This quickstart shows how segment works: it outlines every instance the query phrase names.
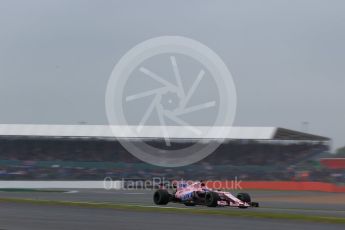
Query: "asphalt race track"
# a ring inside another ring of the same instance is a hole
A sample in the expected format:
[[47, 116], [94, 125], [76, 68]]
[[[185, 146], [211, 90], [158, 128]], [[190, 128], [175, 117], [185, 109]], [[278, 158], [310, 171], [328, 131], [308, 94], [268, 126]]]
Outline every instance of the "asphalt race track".
[[142, 230], [151, 229], [164, 229], [168, 230], [185, 229], [230, 229], [303, 229], [314, 229], [312, 230], [326, 229], [330, 230], [335, 229], [343, 229], [344, 226], [314, 223], [300, 223], [273, 220], [233, 218], [218, 216], [192, 215], [194, 214], [185, 215], [161, 213], [141, 212], [132, 212], [102, 209], [91, 209], [74, 207], [46, 206], [40, 206], [24, 204], [10, 204], [6, 203], [1, 205], [0, 212], [0, 223], [1, 229], [21, 229], [25, 230], [36, 229], [73, 229], [77, 230], [82, 229], [138, 229]]
[[[114, 209], [83, 207], [70, 207], [59, 205], [47, 205], [1, 201], [0, 206], [0, 229], [115, 229], [207, 229], [211, 228], [228, 229], [311, 229], [344, 229], [345, 225], [341, 224], [317, 223], [291, 220], [259, 219], [255, 218], [182, 213], [165, 213], [153, 211], [118, 210]], [[311, 192], [284, 192], [262, 191], [251, 191], [252, 199], [260, 202], [261, 208], [255, 209], [248, 209], [244, 211], [253, 212], [298, 213], [315, 216], [328, 216], [345, 218], [345, 209], [344, 194], [335, 194]], [[133, 191], [103, 190], [79, 190], [64, 192], [0, 192], [0, 198], [19, 198], [47, 200], [74, 201], [100, 203], [123, 204], [144, 207], [155, 207], [152, 202], [152, 191], [137, 190]], [[174, 207], [185, 209], [205, 209], [205, 207], [187, 207], [177, 204], [170, 204], [165, 208]], [[229, 208], [232, 211], [236, 211], [240, 209]], [[218, 208], [226, 211], [228, 208]]]

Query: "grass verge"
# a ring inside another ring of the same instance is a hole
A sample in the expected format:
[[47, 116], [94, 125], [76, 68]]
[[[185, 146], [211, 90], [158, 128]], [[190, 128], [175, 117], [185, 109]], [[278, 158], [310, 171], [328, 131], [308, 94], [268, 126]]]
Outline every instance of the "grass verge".
[[69, 206], [91, 208], [101, 208], [122, 210], [137, 211], [162, 212], [161, 213], [197, 214], [206, 215], [216, 215], [236, 217], [263, 218], [269, 219], [292, 220], [325, 223], [345, 224], [345, 218], [338, 217], [324, 216], [318, 216], [299, 214], [284, 213], [262, 212], [253, 212], [248, 210], [228, 209], [205, 209], [187, 208], [163, 207], [120, 204], [110, 203], [79, 202], [67, 201], [45, 200], [32, 199], [18, 198], [0, 198], [0, 202], [5, 202], [24, 203], [42, 205], [56, 205]]

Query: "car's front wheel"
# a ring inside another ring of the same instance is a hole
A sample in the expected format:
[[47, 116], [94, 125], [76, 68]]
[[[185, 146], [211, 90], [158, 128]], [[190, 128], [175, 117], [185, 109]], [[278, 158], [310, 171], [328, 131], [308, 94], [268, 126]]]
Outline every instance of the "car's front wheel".
[[249, 203], [251, 202], [251, 198], [249, 194], [247, 193], [238, 193], [237, 196], [237, 198], [243, 202]]

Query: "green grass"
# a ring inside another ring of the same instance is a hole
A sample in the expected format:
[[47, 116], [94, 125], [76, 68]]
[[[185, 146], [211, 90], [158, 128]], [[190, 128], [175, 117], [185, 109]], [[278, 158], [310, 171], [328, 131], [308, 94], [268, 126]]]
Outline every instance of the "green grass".
[[345, 224], [345, 218], [328, 216], [319, 216], [299, 214], [284, 213], [262, 212], [263, 211], [257, 212], [250, 210], [228, 209], [207, 209], [185, 208], [180, 208], [172, 207], [166, 208], [157, 206], [157, 207], [134, 205], [107, 203], [81, 202], [66, 201], [46, 200], [29, 199], [19, 198], [0, 198], [0, 202], [5, 202], [24, 203], [42, 205], [56, 205], [69, 206], [91, 208], [104, 208], [109, 209], [124, 210], [144, 212], [154, 212], [169, 213], [190, 214], [213, 215], [217, 215], [235, 217], [260, 218], [272, 219], [306, 221], [311, 222], [330, 223]]

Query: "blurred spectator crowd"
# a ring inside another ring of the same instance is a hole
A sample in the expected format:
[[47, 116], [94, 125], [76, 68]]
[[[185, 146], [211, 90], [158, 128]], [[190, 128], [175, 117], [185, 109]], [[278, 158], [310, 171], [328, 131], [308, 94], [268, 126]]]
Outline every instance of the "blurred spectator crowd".
[[[176, 168], [164, 168], [151, 165], [140, 161], [127, 152], [119, 143], [113, 140], [85, 139], [47, 139], [43, 138], [37, 139], [12, 138], [0, 140], [0, 180], [103, 180], [107, 175], [115, 179], [129, 178], [148, 179], [155, 177], [163, 177], [168, 179], [217, 180], [233, 179], [236, 177], [241, 180], [281, 180], [304, 181], [319, 181], [341, 183], [345, 183], [345, 169], [330, 169], [320, 164], [318, 156], [328, 151], [328, 146], [322, 143], [297, 143], [242, 141], [228, 141], [223, 143], [214, 153], [197, 163], [188, 166]], [[173, 148], [177, 149], [194, 143], [185, 142], [173, 144]], [[165, 149], [164, 142], [152, 141], [151, 145]]]

